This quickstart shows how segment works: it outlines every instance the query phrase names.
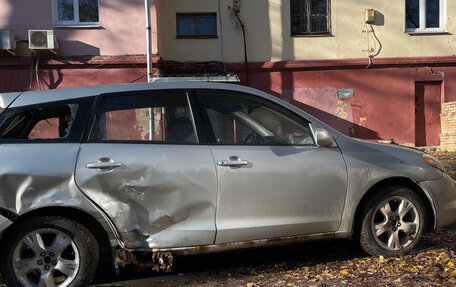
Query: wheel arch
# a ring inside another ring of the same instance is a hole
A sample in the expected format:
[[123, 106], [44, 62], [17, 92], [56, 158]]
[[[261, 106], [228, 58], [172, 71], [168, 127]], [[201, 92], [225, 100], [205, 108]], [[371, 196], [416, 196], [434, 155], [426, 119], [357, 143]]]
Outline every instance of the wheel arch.
[[43, 216], [54, 216], [65, 217], [75, 221], [85, 226], [95, 238], [98, 244], [100, 252], [100, 260], [110, 258], [112, 263], [112, 246], [109, 234], [100, 222], [94, 217], [88, 213], [78, 209], [70, 207], [44, 207], [39, 209], [33, 210], [19, 216], [15, 219], [13, 224], [8, 227], [3, 233], [5, 234], [16, 226], [18, 222], [22, 222], [32, 218]]
[[360, 201], [357, 206], [353, 223], [354, 224], [353, 228], [352, 237], [358, 235], [360, 230], [362, 219], [362, 213], [363, 207], [372, 196], [377, 192], [383, 188], [390, 186], [404, 186], [409, 188], [418, 194], [425, 206], [426, 212], [426, 216], [429, 221], [428, 227], [426, 231], [434, 229], [437, 223], [436, 219], [435, 209], [431, 195], [423, 188], [417, 183], [411, 179], [406, 177], [394, 177], [381, 180], [375, 184], [365, 193]]

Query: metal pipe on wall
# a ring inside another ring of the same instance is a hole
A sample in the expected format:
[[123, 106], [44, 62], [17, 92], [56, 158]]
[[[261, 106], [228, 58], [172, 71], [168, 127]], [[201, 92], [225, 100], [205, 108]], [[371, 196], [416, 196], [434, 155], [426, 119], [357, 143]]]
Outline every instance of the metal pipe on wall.
[[146, 20], [146, 24], [147, 52], [147, 81], [150, 83], [153, 75], [152, 70], [152, 55], [151, 46], [152, 48], [151, 30], [150, 9], [150, 5], [149, 0], [145, 0], [145, 10]]

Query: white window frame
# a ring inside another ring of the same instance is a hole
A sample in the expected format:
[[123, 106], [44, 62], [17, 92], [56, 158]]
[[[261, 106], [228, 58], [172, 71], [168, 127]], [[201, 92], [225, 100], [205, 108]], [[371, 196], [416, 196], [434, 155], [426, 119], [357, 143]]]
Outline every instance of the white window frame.
[[[446, 32], [445, 28], [446, 24], [446, 0], [439, 0], [439, 9], [440, 7], [439, 16], [439, 28], [426, 28], [426, 0], [419, 0], [419, 28], [406, 28], [405, 32], [411, 34], [442, 33]], [[406, 26], [406, 9], [404, 17]], [[406, 1], [404, 1], [404, 2], [406, 6]]]
[[[54, 27], [98, 27], [100, 26], [100, 22], [80, 22], [79, 19], [79, 0], [72, 0], [73, 2], [74, 20], [72, 21], [59, 21], [58, 18], [58, 2], [57, 0], [53, 0], [53, 7], [54, 23]], [[100, 5], [99, 0], [97, 1], [98, 11], [98, 18], [100, 18]]]

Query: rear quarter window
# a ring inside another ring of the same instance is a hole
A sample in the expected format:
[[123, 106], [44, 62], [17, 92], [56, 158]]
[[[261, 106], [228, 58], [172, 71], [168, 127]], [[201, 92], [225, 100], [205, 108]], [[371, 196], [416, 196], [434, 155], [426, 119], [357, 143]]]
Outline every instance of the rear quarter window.
[[67, 101], [52, 102], [35, 105], [10, 108], [5, 111], [0, 118], [0, 142], [17, 142], [21, 143], [42, 142], [79, 142], [86, 123], [93, 100], [93, 98], [86, 98]]

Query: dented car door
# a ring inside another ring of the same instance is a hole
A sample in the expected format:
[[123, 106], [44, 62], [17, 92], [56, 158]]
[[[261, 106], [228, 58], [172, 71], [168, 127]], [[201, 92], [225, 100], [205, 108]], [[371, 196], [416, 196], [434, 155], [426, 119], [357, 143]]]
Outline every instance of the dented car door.
[[215, 216], [217, 192], [215, 170], [210, 150], [206, 144], [200, 144], [200, 139], [194, 119], [189, 97], [184, 90], [177, 91], [153, 91], [131, 94], [103, 95], [99, 102], [91, 123], [88, 139], [81, 144], [76, 170], [76, 182], [83, 192], [102, 208], [114, 223], [127, 247], [145, 249], [213, 244], [215, 239]]

